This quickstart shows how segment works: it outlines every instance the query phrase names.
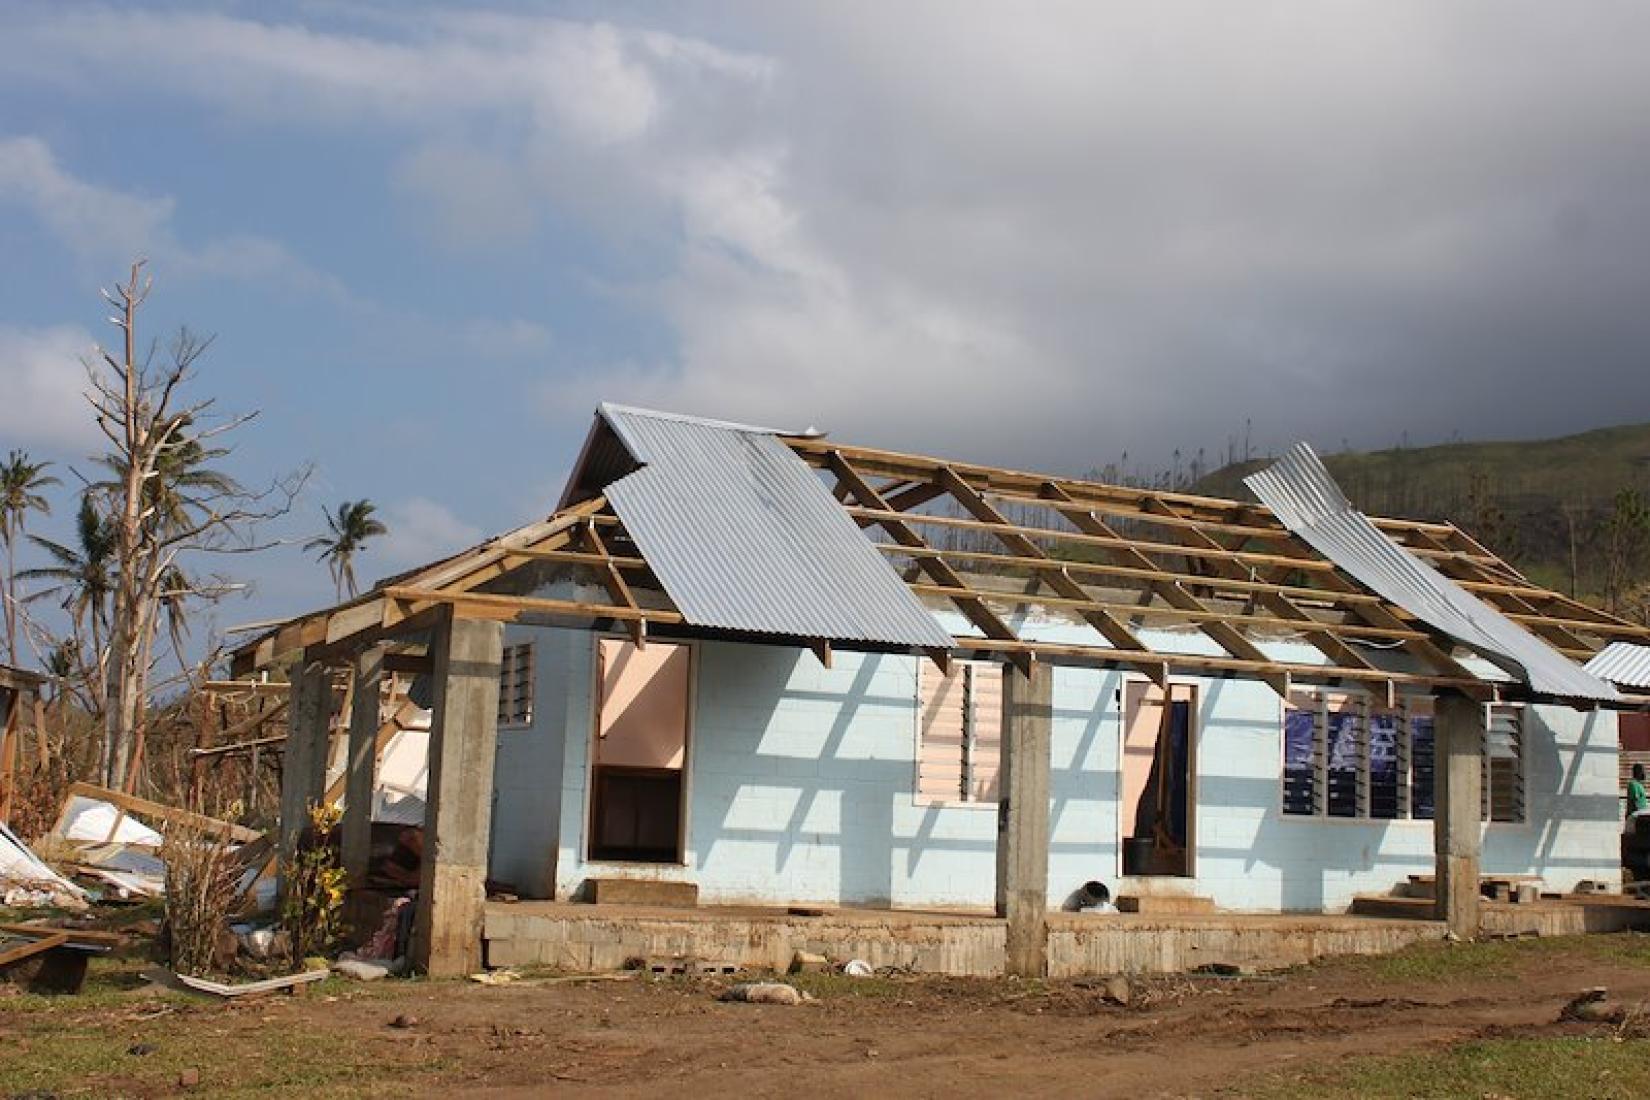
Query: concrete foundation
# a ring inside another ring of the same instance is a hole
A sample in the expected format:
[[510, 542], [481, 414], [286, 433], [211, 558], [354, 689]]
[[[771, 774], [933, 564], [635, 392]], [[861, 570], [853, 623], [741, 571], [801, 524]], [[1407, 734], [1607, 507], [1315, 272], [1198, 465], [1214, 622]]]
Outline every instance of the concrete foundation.
[[[1622, 898], [1576, 898], [1531, 903], [1479, 902], [1479, 937], [1518, 936], [1558, 936], [1650, 930], [1650, 904]], [[1431, 899], [1388, 897], [1357, 898], [1352, 908], [1355, 913], [1372, 917], [1425, 919], [1432, 915], [1434, 903]]]
[[[488, 966], [543, 965], [580, 973], [618, 970], [634, 959], [695, 961], [703, 965], [784, 971], [798, 950], [822, 954], [837, 962], [859, 957], [877, 967], [899, 967], [942, 976], [993, 977], [1007, 974], [1008, 921], [990, 916], [899, 911], [841, 910], [818, 917], [798, 917], [776, 910], [642, 908], [551, 902], [488, 903], [485, 919], [486, 959]], [[1333, 916], [1290, 917], [1226, 914], [1169, 918], [1123, 914], [1089, 915], [1049, 913], [1048, 976], [1060, 978], [1120, 973], [1174, 973], [1217, 962], [1264, 970], [1296, 966], [1325, 956], [1387, 953], [1416, 942], [1443, 939], [1444, 925], [1437, 921]]]

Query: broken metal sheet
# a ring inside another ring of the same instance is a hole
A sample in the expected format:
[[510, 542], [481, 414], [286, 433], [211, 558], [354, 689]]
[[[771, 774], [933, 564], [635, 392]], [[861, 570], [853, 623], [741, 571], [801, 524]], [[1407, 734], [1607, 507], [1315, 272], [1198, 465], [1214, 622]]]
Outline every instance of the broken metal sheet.
[[1579, 666], [1383, 534], [1369, 519], [1352, 507], [1311, 447], [1301, 442], [1275, 464], [1244, 479], [1246, 484], [1289, 530], [1367, 588], [1529, 684], [1536, 693], [1562, 699], [1604, 701], [1620, 699], [1614, 687]]
[[953, 641], [804, 461], [774, 433], [764, 429], [603, 404], [599, 411], [640, 467], [601, 488], [675, 606], [692, 625], [798, 638], [949, 649]]
[[1624, 642], [1612, 642], [1590, 660], [1584, 667], [1589, 673], [1623, 687], [1650, 690], [1650, 646]]
[[0, 903], [8, 905], [65, 905], [83, 909], [88, 895], [84, 890], [63, 877], [42, 861], [4, 824], [0, 822]]

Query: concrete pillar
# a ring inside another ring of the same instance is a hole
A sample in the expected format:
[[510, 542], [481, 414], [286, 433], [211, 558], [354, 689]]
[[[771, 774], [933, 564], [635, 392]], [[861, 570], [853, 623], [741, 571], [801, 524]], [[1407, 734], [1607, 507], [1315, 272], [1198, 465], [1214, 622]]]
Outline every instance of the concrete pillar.
[[1049, 844], [1049, 788], [1052, 718], [1052, 667], [1038, 660], [1028, 676], [1012, 664], [1004, 667], [1000, 793], [996, 864], [996, 913], [1007, 920], [1007, 973], [1024, 977], [1044, 977], [1047, 973], [1047, 879]]
[[290, 680], [288, 716], [289, 728], [283, 756], [281, 778], [280, 851], [283, 861], [292, 855], [298, 838], [308, 823], [308, 807], [324, 798], [329, 729], [332, 701], [326, 668], [319, 664], [300, 663], [292, 668]]
[[432, 649], [433, 694], [424, 849], [413, 950], [413, 964], [434, 978], [471, 974], [482, 966], [481, 941], [492, 802], [503, 628], [501, 623], [450, 618], [435, 628]]
[[1447, 922], [1451, 933], [1463, 940], [1476, 938], [1479, 932], [1481, 825], [1481, 758], [1485, 727], [1485, 706], [1457, 692], [1446, 692], [1436, 696], [1434, 712], [1435, 796], [1434, 838], [1436, 865], [1436, 917]]
[[353, 669], [352, 703], [349, 725], [344, 796], [345, 809], [341, 826], [341, 856], [350, 886], [356, 889], [364, 884], [369, 868], [371, 840], [371, 814], [377, 752], [377, 736], [381, 721], [380, 701], [385, 649], [381, 646], [368, 649], [357, 657]]

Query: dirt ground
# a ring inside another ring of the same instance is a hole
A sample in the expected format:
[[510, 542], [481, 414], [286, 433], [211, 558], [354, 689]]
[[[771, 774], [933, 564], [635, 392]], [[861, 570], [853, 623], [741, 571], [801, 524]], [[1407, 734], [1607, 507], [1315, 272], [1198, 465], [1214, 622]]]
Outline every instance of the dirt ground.
[[[793, 979], [815, 999], [794, 1007], [725, 1003], [716, 998], [729, 981], [589, 980], [531, 973], [503, 988], [460, 982], [392, 981], [363, 986], [330, 979], [300, 997], [281, 995], [226, 1005], [139, 989], [137, 960], [102, 962], [84, 994], [53, 998], [0, 992], [0, 1096], [324, 1095], [629, 1096], [956, 1096], [1060, 1093], [1093, 1097], [1214, 1096], [1641, 1096], [1650, 1091], [1650, 1039], [1650, 962], [1650, 936], [1627, 935], [1416, 948], [1388, 958], [1337, 960], [1279, 975], [1140, 979], [1130, 983], [1128, 1005], [1108, 1003], [1104, 980], [1044, 983], [823, 975]], [[1578, 990], [1601, 985], [1629, 1013], [1625, 1024], [1564, 1022], [1559, 1013]]]

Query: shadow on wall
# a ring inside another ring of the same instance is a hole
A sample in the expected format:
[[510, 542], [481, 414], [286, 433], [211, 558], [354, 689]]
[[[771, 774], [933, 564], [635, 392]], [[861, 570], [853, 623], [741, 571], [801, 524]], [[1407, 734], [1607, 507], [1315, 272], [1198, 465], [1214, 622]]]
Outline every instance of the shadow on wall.
[[[867, 905], [922, 904], [927, 897], [989, 906], [994, 890], [997, 815], [995, 804], [921, 805], [914, 799], [917, 701], [913, 658], [839, 653], [835, 670], [825, 671], [806, 651], [707, 643], [701, 650], [692, 754], [690, 838], [702, 888], [761, 870], [764, 893], [794, 900]], [[1051, 855], [1075, 856], [1092, 869], [1085, 877], [1109, 877], [1115, 865], [1115, 831], [1109, 816], [1116, 776], [1081, 768], [1110, 729], [1106, 707], [1056, 711], [1055, 723], [1083, 722], [1075, 750], [1051, 774]], [[1073, 803], [1104, 800], [1103, 829], [1082, 830]], [[1057, 896], [1081, 883], [1050, 883]]]

